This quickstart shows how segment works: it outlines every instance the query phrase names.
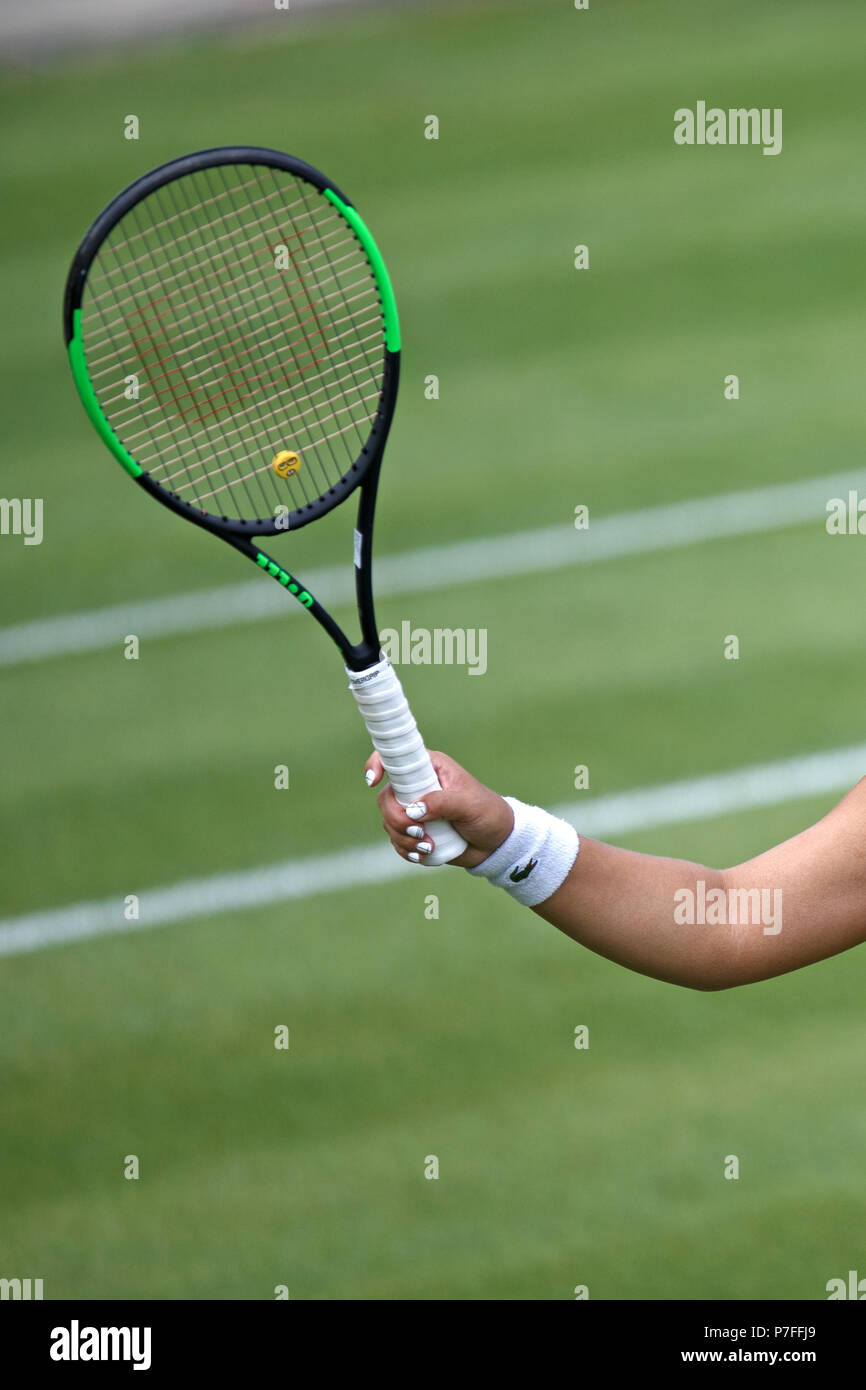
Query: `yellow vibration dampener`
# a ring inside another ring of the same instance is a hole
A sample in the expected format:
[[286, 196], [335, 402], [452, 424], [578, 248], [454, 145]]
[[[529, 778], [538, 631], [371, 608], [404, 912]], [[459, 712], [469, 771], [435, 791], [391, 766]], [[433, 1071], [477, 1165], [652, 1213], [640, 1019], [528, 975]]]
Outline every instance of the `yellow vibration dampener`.
[[296, 452], [284, 450], [276, 454], [272, 463], [273, 471], [282, 478], [290, 478], [297, 474], [301, 466], [301, 461], [299, 456]]

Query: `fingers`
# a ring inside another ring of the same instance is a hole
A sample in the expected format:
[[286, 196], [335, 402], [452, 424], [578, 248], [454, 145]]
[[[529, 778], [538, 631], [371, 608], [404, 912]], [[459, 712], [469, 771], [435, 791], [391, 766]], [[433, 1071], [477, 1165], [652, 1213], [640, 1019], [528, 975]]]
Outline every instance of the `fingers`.
[[410, 817], [394, 795], [392, 788], [388, 785], [382, 789], [377, 798], [382, 817], [382, 824], [394, 847], [401, 856], [413, 863], [423, 863], [434, 849], [434, 842], [427, 833], [422, 821]]
[[[382, 824], [398, 854], [412, 863], [422, 863], [435, 846], [421, 824], [407, 816], [403, 808], [397, 800], [390, 786], [386, 785], [382, 788], [377, 799], [383, 817]], [[384, 769], [379, 753], [375, 750], [365, 762], [365, 781], [369, 787], [377, 786], [383, 779]]]
[[382, 761], [378, 752], [374, 750], [365, 763], [365, 780], [368, 787], [376, 786], [381, 780], [384, 772]]

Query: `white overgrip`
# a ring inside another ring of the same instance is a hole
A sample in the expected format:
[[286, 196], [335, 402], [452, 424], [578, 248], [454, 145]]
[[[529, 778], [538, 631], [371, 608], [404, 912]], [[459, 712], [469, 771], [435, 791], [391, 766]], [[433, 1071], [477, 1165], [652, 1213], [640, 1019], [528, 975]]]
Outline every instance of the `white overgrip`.
[[[439, 790], [441, 786], [395, 670], [387, 658], [382, 657], [380, 661], [360, 672], [348, 671], [349, 684], [375, 748], [379, 753], [398, 802], [405, 806], [422, 799], [429, 792]], [[449, 823], [442, 820], [423, 822], [436, 846], [425, 862], [437, 865], [447, 863], [459, 856], [467, 845]]]

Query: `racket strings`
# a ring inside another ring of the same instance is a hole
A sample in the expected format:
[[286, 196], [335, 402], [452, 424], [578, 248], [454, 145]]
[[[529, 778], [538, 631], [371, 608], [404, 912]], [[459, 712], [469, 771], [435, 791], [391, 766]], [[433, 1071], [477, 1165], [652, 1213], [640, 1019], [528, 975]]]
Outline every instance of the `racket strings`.
[[[234, 372], [241, 372], [248, 384], [250, 369], [255, 369], [256, 359], [242, 325], [234, 311], [231, 296], [226, 294], [221, 279], [218, 292], [214, 283], [225, 268], [220, 262], [226, 258], [226, 248], [219, 247], [216, 238], [209, 247], [201, 229], [196, 228], [197, 240], [192, 243], [190, 251], [195, 260], [203, 256], [209, 273], [197, 279], [192, 273], [187, 278], [185, 301], [191, 297], [199, 316], [207, 322], [208, 316], [216, 318], [221, 330], [220, 343], [228, 336], [242, 348], [241, 352], [222, 350], [220, 366], [229, 371], [232, 390], [235, 385]], [[235, 504], [244, 508], [247, 501], [252, 512], [267, 509], [268, 499], [261, 479], [239, 470], [234, 482], [236, 489]], [[190, 370], [195, 364], [187, 360], [187, 382], [193, 391], [201, 388], [191, 386], [194, 380], [213, 377], [213, 369], [208, 359], [203, 371], [193, 374]], [[184, 469], [187, 475], [182, 488], [198, 488], [195, 469], [184, 459]], [[176, 208], [176, 190], [170, 183], [162, 190], [157, 191], [157, 203], [162, 208], [162, 192]], [[189, 354], [191, 345], [180, 329], [175, 315], [176, 339]], [[230, 399], [224, 389], [220, 391], [226, 408], [230, 408]], [[212, 343], [206, 352], [212, 353], [215, 347]], [[247, 328], [253, 327], [247, 315]], [[204, 498], [197, 498], [200, 505]]]
[[[186, 202], [184, 211], [160, 218], [152, 218], [145, 231], [127, 231], [117, 244], [124, 252], [123, 264], [105, 274], [108, 281], [113, 277], [122, 279], [130, 270], [146, 263], [150, 258], [149, 248], [144, 243], [138, 249], [138, 254], [132, 254], [135, 243], [141, 243], [148, 234], [158, 235], [166, 245], [166, 229], [182, 218], [195, 217], [207, 207], [218, 204], [227, 194], [222, 192], [195, 203]], [[207, 225], [207, 219], [202, 219], [201, 223], [169, 240], [171, 244], [178, 252], [177, 256], [166, 256], [166, 267], [182, 264], [189, 248], [181, 251], [183, 244], [199, 234], [202, 225]], [[296, 218], [303, 201], [299, 198], [293, 203], [286, 203], [285, 211]], [[253, 177], [244, 184], [235, 186], [227, 191], [232, 193], [253, 187], [255, 182]], [[237, 235], [230, 229], [220, 235], [230, 243]], [[246, 205], [249, 214], [259, 200], [249, 200]], [[248, 217], [245, 224], [249, 226], [252, 219]], [[198, 175], [187, 177], [186, 183], [193, 177]]]
[[[332, 257], [329, 253], [326, 241], [314, 217], [310, 213], [313, 230], [317, 234], [320, 250], [313, 259], [324, 258], [331, 276], [335, 283], [339, 283], [337, 271]], [[363, 384], [358, 378], [358, 374], [352, 369], [351, 374], [354, 379], [355, 390], [361, 395], [364, 388]], [[350, 310], [350, 302], [347, 296], [346, 287], [342, 287], [343, 300], [342, 309]], [[336, 384], [345, 397], [347, 394], [345, 386], [342, 381]], [[302, 199], [305, 198], [305, 190], [302, 185], [301, 190]], [[271, 176], [274, 177], [274, 171], [270, 170]], [[347, 365], [351, 366], [351, 359]]]
[[[244, 520], [272, 518], [277, 507], [297, 508], [327, 494], [350, 470], [368, 438], [381, 396], [383, 373], [382, 319], [377, 286], [367, 256], [339, 213], [319, 191], [295, 175], [263, 166], [249, 166], [250, 177], [239, 177], [238, 166], [217, 166], [171, 181], [135, 205], [108, 236], [91, 268], [83, 306], [84, 349], [97, 400], [119, 438], [154, 479], [201, 509]], [[275, 455], [284, 450], [298, 453], [301, 463], [294, 477], [282, 478], [273, 469]]]
[[[160, 481], [165, 485], [173, 484], [172, 490], [184, 496], [184, 488], [192, 484], [191, 478], [187, 483], [176, 481], [183, 475], [188, 459], [200, 457], [201, 450], [198, 442], [194, 440], [194, 446], [178, 458], [183, 466], [180, 470], [161, 474]], [[128, 445], [135, 446], [136, 455], [141, 466], [150, 469], [160, 460], [157, 453], [150, 455], [146, 452], [149, 430], [126, 435]], [[211, 450], [211, 457], [215, 459], [224, 454], [229, 454], [229, 462], [218, 469], [209, 469], [201, 476], [209, 478], [226, 467], [230, 467], [233, 455], [233, 446], [224, 444], [221, 448]], [[370, 392], [365, 399], [371, 414], [375, 411], [378, 393]], [[238, 432], [238, 426], [226, 426], [221, 433], [221, 438], [225, 439]], [[168, 436], [157, 436], [151, 441], [157, 450]], [[267, 444], [265, 433], [259, 429], [258, 436]], [[336, 419], [344, 407], [337, 407], [333, 412]], [[199, 436], [207, 435], [207, 430], [200, 430]], [[276, 419], [276, 410], [271, 410], [270, 414]], [[307, 414], [315, 413], [311, 409]], [[213, 489], [207, 495], [213, 495]]]
[[[116, 362], [111, 353], [101, 357], [92, 358], [90, 375], [92, 381], [96, 382], [106, 375], [110, 375], [112, 383], [116, 377]], [[217, 335], [204, 334], [197, 337], [195, 347], [203, 349], [198, 358], [194, 357], [190, 360], [194, 363], [198, 360], [206, 362], [210, 359], [207, 349], [209, 341], [216, 341]], [[381, 315], [377, 312], [370, 318], [359, 323], [355, 321], [348, 324], [348, 333], [381, 324]], [[280, 335], [276, 333], [262, 340], [263, 345], [280, 342]], [[334, 328], [342, 327], [346, 319], [333, 318]], [[108, 404], [118, 398], [108, 397]], [[115, 325], [105, 325], [109, 327], [120, 327], [115, 320]], [[362, 296], [353, 296], [356, 303]], [[336, 333], [335, 340], [339, 340], [341, 335]], [[193, 315], [188, 315], [184, 318], [191, 319]], [[368, 297], [366, 289], [363, 297]]]
[[[151, 439], [157, 447], [171, 435], [154, 436], [151, 427], [137, 432], [129, 432], [126, 437], [129, 442], [136, 444], [139, 450], [139, 461], [143, 467], [150, 459], [145, 450], [147, 440]], [[191, 435], [192, 447], [178, 455], [181, 459], [199, 455], [201, 446], [201, 439], [208, 434], [208, 428], [204, 427]], [[233, 425], [224, 427], [220, 437], [224, 440], [230, 439], [233, 434], [237, 435], [248, 431], [249, 425]], [[318, 406], [314, 404], [306, 411], [298, 410], [298, 415], [317, 418]], [[296, 394], [293, 398], [297, 405], [304, 400], [314, 400], [314, 396], [327, 388], [322, 387], [317, 392], [301, 397]], [[266, 413], [277, 420], [277, 408], [272, 406]], [[285, 391], [274, 393], [274, 399], [289, 392]], [[365, 399], [370, 400], [375, 399], [375, 395], [368, 395]], [[334, 414], [338, 414], [343, 407], [336, 407]], [[257, 436], [264, 438], [264, 434], [260, 429]], [[227, 450], [215, 450], [216, 455]], [[122, 412], [118, 412], [118, 418], [122, 418]]]
[[[216, 490], [212, 487], [205, 491], [199, 502], [208, 500], [230, 485], [249, 491], [248, 484], [254, 477], [259, 488], [266, 497], [262, 476], [268, 466], [267, 461], [257, 469], [250, 471], [236, 470], [231, 478], [224, 477]], [[255, 342], [255, 352], [249, 352], [249, 338], [245, 344], [251, 360], [248, 365], [242, 366], [245, 386], [248, 388], [263, 375], [268, 375], [270, 392], [274, 390], [279, 379], [279, 373], [275, 379], [273, 373], [268, 374], [256, 373], [255, 368], [261, 356], [261, 342]], [[217, 269], [226, 273], [227, 268], [220, 265], [218, 259], [224, 262], [229, 259], [225, 243], [225, 235], [213, 238], [213, 246], [216, 254], [214, 258], [217, 263]], [[301, 367], [292, 339], [283, 334], [287, 341], [283, 345], [291, 354], [295, 370]], [[314, 492], [326, 490], [327, 482], [323, 488], [321, 477], [317, 480], [315, 476], [315, 470], [311, 468], [310, 478]], [[223, 299], [228, 307], [229, 315], [238, 323], [231, 296], [223, 294]], [[222, 360], [223, 366], [228, 366], [230, 360], [236, 354], [223, 352]], [[227, 223], [227, 214], [220, 211], [220, 225], [225, 227]], [[301, 489], [305, 500], [309, 500], [309, 494], [304, 480]], [[207, 172], [203, 171], [202, 175], [210, 191], [212, 187]], [[243, 255], [233, 255], [232, 259], [243, 266]], [[243, 331], [239, 325], [238, 330], [240, 341], [245, 341]], [[201, 293], [194, 284], [193, 289], [198, 295], [201, 303]], [[258, 225], [262, 221], [259, 215], [253, 219]], [[209, 479], [212, 475], [212, 470], [204, 474]], [[182, 491], [187, 484], [178, 487], [177, 491]], [[247, 313], [246, 320], [248, 326], [254, 326], [249, 324], [249, 317]], [[316, 455], [311, 453], [311, 464]], [[211, 201], [217, 201], [212, 194]], [[269, 451], [273, 456], [273, 446]], [[232, 385], [235, 385], [234, 379], [232, 375]], [[193, 485], [198, 486], [198, 479]]]
[[[197, 489], [205, 482], [215, 477], [223, 475], [228, 467], [235, 467], [234, 459], [228, 463], [206, 470], [194, 478], [192, 485]], [[351, 421], [332, 430], [322, 442], [339, 441], [350, 431], [354, 432], [355, 424]], [[175, 485], [172, 490], [183, 496], [186, 483], [182, 482]], [[217, 487], [211, 489], [206, 495], [211, 496], [216, 495], [223, 490], [224, 484], [220, 483]], [[170, 476], [166, 476], [161, 479], [164, 483], [170, 483], [179, 476], [182, 476], [182, 471]], [[371, 395], [368, 399], [370, 403], [378, 399], [378, 395]], [[338, 412], [334, 412], [335, 419]]]
[[[201, 310], [191, 307], [188, 313], [176, 316], [176, 323], [179, 339], [189, 335], [196, 347], [206, 348], [208, 344], [219, 341], [221, 335], [218, 331], [210, 334], [200, 332], [196, 326], [196, 319], [201, 316]], [[266, 291], [257, 296], [251, 294], [238, 307], [245, 310], [247, 319], [251, 324], [256, 316], [265, 319], [270, 308], [270, 296]], [[235, 297], [229, 294], [225, 296], [224, 302], [226, 307], [226, 313], [218, 313], [218, 317], [225, 319]], [[307, 320], [299, 319], [298, 326], [314, 322], [312, 315]], [[363, 294], [354, 298], [370, 298], [369, 290], [365, 286]], [[123, 325], [123, 320], [115, 320], [113, 326], [119, 330]], [[271, 340], [278, 341], [280, 334], [275, 332]], [[322, 297], [325, 302], [334, 297], [326, 295]], [[184, 328], [183, 324], [190, 325]]]
[[[294, 277], [280, 277], [281, 287], [289, 307], [294, 329], [299, 330], [304, 346], [296, 336], [288, 343], [294, 366], [294, 372], [299, 375], [311, 364], [317, 367], [320, 360], [325, 339], [325, 331], [322, 327], [319, 315], [323, 310], [323, 305], [314, 303], [312, 296], [299, 271]], [[327, 450], [339, 478], [345, 470], [345, 463], [341, 465], [330, 434], [325, 433], [320, 437], [319, 448], [314, 452], [317, 459]], [[272, 251], [285, 245], [291, 259], [291, 253], [281, 227], [274, 226], [271, 233], [278, 238], [271, 245]], [[295, 222], [291, 235], [301, 241], [302, 234]], [[254, 175], [261, 189], [261, 182], [257, 168]], [[262, 189], [263, 198], [266, 192]]]
[[[263, 216], [251, 220], [257, 223], [253, 235], [241, 238], [228, 232], [212, 239], [212, 244], [215, 255], [222, 249], [220, 243], [225, 241], [236, 263], [242, 265], [244, 261], [254, 259], [260, 266], [260, 232], [264, 224]], [[145, 253], [123, 265], [106, 271], [105, 280], [107, 289], [111, 291], [115, 302], [123, 309], [132, 299], [132, 295], [122, 296], [113, 282], [129, 272], [130, 265], [145, 270], [149, 258]], [[163, 293], [189, 273], [189, 265], [185, 264], [184, 275], [179, 272], [173, 275], [165, 273], [169, 265], [176, 264], [183, 266], [190, 254], [188, 249], [181, 257], [167, 257], [161, 273], [160, 285]], [[354, 239], [343, 225], [332, 230], [331, 236], [336, 242], [336, 246], [354, 247]], [[113, 242], [115, 252], [125, 254], [131, 239], [125, 236], [120, 242]], [[245, 246], [251, 249], [246, 257], [238, 254]], [[316, 257], [310, 257], [310, 265], [324, 253], [317, 253]], [[306, 212], [295, 216], [306, 217]], [[151, 196], [158, 197], [158, 193]]]

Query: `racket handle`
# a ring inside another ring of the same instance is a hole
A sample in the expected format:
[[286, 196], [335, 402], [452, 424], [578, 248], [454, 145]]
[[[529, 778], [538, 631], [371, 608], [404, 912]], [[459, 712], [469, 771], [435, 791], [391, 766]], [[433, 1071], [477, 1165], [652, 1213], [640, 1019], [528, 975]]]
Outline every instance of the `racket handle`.
[[[441, 786], [395, 670], [387, 658], [382, 657], [380, 661], [360, 672], [347, 670], [349, 684], [373, 743], [379, 753], [397, 799], [404, 806], [410, 805]], [[435, 865], [447, 863], [459, 856], [466, 849], [466, 843], [448, 823], [442, 820], [424, 821], [436, 847], [425, 861]]]

